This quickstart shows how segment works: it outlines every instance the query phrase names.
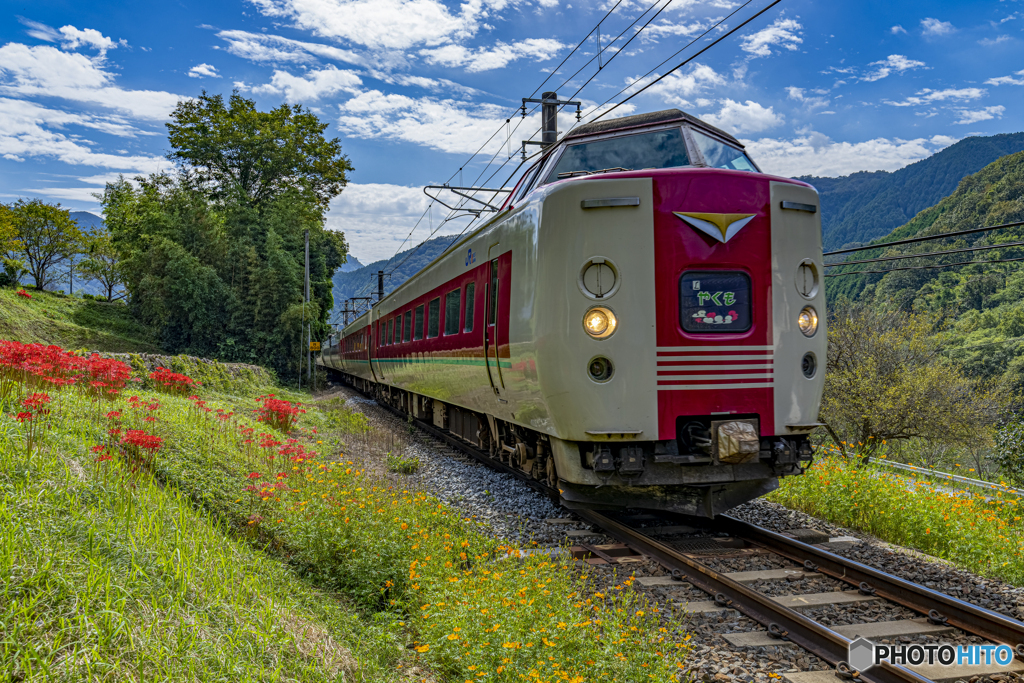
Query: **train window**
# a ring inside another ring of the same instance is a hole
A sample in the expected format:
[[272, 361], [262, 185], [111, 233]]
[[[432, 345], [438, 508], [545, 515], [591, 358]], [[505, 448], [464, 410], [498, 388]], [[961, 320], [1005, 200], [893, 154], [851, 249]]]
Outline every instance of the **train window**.
[[475, 292], [475, 283], [470, 283], [466, 286], [465, 307], [465, 322], [463, 330], [465, 332], [472, 332], [473, 328], [474, 316]]
[[690, 165], [681, 129], [675, 127], [645, 134], [626, 135], [572, 145], [567, 147], [545, 181], [549, 183], [557, 180], [598, 171], [671, 168]]
[[393, 344], [394, 326], [395, 319], [391, 318], [388, 322], [385, 344], [389, 345]]
[[445, 328], [444, 332], [445, 336], [459, 333], [461, 289], [456, 289], [446, 294], [445, 305]]
[[413, 336], [414, 340], [419, 340], [423, 339], [424, 329], [424, 306], [422, 305], [416, 307], [414, 315]]
[[489, 299], [490, 297], [488, 317], [488, 325], [494, 325], [496, 320], [498, 297], [498, 263], [496, 259], [491, 261], [491, 277]]
[[404, 315], [403, 336], [402, 338], [404, 342], [408, 342], [411, 340], [412, 326], [412, 311], [406, 311]]
[[538, 164], [534, 168], [527, 172], [526, 176], [513, 200], [513, 203], [517, 203], [521, 199], [527, 195], [533, 187], [536, 176], [539, 171], [542, 164]]
[[723, 143], [694, 129], [692, 133], [695, 141], [709, 167], [756, 172], [757, 170], [753, 163], [743, 151]]
[[439, 336], [440, 301], [439, 297], [430, 301], [428, 305], [428, 314], [427, 337], [432, 338]]
[[746, 273], [718, 271], [687, 271], [680, 277], [680, 324], [684, 331], [698, 333], [729, 333], [744, 332], [750, 329], [752, 320], [752, 291], [750, 278]]

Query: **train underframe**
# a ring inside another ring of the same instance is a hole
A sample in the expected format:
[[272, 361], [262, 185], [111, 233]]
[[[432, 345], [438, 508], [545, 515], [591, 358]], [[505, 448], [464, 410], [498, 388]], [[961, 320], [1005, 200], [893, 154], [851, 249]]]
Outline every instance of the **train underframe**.
[[813, 448], [807, 435], [760, 437], [758, 456], [740, 464], [718, 463], [711, 448], [713, 416], [692, 416], [684, 419], [685, 436], [672, 441], [635, 441], [615, 440], [576, 442], [562, 440], [525, 427], [415, 393], [328, 369], [329, 377], [350, 386], [394, 410], [428, 424], [497, 461], [516, 469], [560, 492], [561, 504], [570, 509], [651, 509], [709, 518], [777, 489], [779, 477], [802, 474], [813, 458]]

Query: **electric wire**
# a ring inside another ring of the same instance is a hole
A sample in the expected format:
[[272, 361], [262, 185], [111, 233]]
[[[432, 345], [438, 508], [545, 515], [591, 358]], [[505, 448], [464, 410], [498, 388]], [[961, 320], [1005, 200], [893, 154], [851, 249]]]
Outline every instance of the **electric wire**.
[[1013, 247], [1024, 246], [1024, 241], [1012, 242], [956, 249], [914, 254], [903, 254], [899, 255], [852, 261], [847, 261], [825, 264], [825, 268], [851, 265], [890, 261], [916, 258], [920, 258], [970, 252]]
[[1019, 258], [1003, 259], [997, 259], [981, 261], [969, 261], [951, 264], [936, 264], [932, 265], [900, 267], [882, 270], [863, 270], [848, 272], [826, 274], [824, 277], [838, 277], [862, 274], [877, 274], [908, 270], [931, 269], [978, 265], [1024, 261], [1024, 257]]
[[998, 225], [976, 228], [921, 237], [910, 238], [891, 242], [881, 243], [843, 249], [823, 253], [823, 256], [829, 256], [882, 248], [899, 245], [970, 234], [1013, 227], [1024, 226], [1024, 221], [1018, 221]]

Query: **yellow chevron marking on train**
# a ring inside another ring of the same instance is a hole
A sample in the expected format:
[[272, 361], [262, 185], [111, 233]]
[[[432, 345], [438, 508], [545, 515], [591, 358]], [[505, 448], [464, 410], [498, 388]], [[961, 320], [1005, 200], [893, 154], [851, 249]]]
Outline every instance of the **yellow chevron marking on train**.
[[754, 218], [757, 214], [735, 214], [701, 213], [673, 212], [677, 216], [692, 227], [711, 236], [724, 243], [734, 236], [743, 227]]

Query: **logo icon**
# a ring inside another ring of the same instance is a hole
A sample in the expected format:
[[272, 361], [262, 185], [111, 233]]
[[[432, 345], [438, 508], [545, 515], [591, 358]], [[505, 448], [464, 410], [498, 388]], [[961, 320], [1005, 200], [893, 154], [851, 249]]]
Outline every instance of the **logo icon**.
[[874, 644], [870, 641], [860, 636], [849, 644], [848, 653], [848, 663], [853, 670], [858, 671], [864, 671], [870, 668], [874, 665]]
[[468, 266], [476, 262], [476, 255], [471, 247], [470, 249], [469, 247], [465, 261], [465, 265]]
[[672, 212], [678, 217], [692, 227], [724, 243], [735, 235], [757, 215], [755, 214], [734, 214], [700, 213]]

